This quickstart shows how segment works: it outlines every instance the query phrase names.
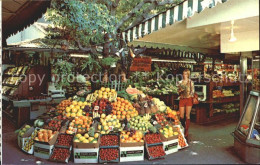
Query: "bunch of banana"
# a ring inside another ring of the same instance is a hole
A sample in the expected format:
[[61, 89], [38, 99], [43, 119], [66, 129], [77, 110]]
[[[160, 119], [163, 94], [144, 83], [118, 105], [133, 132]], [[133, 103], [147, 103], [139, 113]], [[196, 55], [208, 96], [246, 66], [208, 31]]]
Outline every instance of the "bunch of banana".
[[91, 93], [93, 94], [88, 94], [86, 98], [86, 102], [88, 102], [92, 103], [96, 101], [98, 97], [99, 96], [95, 93]]

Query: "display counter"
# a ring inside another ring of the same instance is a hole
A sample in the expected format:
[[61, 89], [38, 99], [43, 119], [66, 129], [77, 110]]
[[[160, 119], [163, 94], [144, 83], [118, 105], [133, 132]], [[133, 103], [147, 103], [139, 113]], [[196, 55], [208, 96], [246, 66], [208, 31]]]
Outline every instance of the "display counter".
[[207, 84], [205, 83], [202, 84], [207, 86], [207, 92], [206, 96], [207, 96], [205, 101], [199, 101], [201, 102], [197, 105], [193, 106], [195, 117], [195, 122], [199, 124], [201, 124], [213, 122], [221, 120], [230, 118], [239, 117], [240, 115], [239, 107], [240, 95], [239, 91], [240, 87], [240, 83], [238, 82], [230, 83], [232, 82], [227, 82], [217, 83], [211, 82]]
[[66, 98], [57, 98], [53, 99], [49, 97], [45, 98], [46, 99], [26, 100], [13, 100], [3, 95], [3, 113], [15, 124], [17, 128], [22, 126], [24, 123], [36, 118], [47, 111], [50, 107], [56, 105]]

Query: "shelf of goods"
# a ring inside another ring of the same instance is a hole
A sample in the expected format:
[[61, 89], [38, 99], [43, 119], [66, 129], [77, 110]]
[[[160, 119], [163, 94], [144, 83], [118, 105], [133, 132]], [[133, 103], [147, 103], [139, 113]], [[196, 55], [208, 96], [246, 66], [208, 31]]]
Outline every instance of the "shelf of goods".
[[[50, 105], [48, 104], [51, 100], [51, 97], [43, 96], [42, 93], [47, 93], [47, 88], [46, 90], [48, 78], [48, 69], [45, 67], [37, 65], [38, 66], [28, 66], [10, 67], [5, 70], [3, 74], [3, 89], [2, 87], [3, 95], [3, 113], [15, 123], [18, 128], [27, 121], [31, 119], [35, 119], [38, 116], [46, 111]], [[54, 101], [62, 101], [58, 99]]]
[[128, 87], [125, 92], [128, 95], [127, 91], [131, 91], [131, 96], [124, 98], [118, 96], [120, 92], [110, 88], [100, 87], [102, 88], [89, 94], [84, 101], [73, 99], [74, 97], [61, 101], [57, 106], [50, 109], [47, 113], [43, 114], [36, 119], [33, 126], [27, 125], [23, 125], [18, 132], [18, 143], [20, 148], [25, 152], [29, 154], [34, 154], [34, 156], [56, 162], [68, 163], [71, 153], [75, 163], [110, 163], [136, 161], [142, 161], [146, 158], [149, 160], [163, 158], [167, 155], [172, 154], [188, 146], [183, 134], [179, 120], [179, 113], [167, 106], [157, 98], [153, 98], [134, 88]]
[[219, 82], [215, 83], [213, 82], [208, 83], [210, 84], [205, 84], [207, 85], [207, 89], [209, 89], [207, 93], [207, 100], [205, 101], [201, 101], [198, 105], [194, 105], [194, 108], [196, 112], [196, 123], [202, 124], [230, 118], [239, 117], [240, 111], [240, 104], [239, 106], [240, 98], [240, 83], [238, 82]]

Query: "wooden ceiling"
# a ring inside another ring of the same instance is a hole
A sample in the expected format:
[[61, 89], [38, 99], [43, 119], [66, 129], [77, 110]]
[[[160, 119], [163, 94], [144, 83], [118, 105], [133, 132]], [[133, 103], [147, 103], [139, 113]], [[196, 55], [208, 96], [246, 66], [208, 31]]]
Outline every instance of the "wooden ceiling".
[[3, 37], [4, 39], [17, 32], [22, 30], [33, 23], [42, 16], [42, 14], [46, 12], [46, 10], [50, 5], [50, 0], [2, 0], [2, 17]]

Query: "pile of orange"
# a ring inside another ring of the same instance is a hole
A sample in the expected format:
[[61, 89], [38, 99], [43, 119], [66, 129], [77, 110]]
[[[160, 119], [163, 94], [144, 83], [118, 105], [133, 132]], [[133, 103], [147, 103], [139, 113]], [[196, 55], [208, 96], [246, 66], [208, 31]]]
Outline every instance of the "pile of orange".
[[113, 115], [117, 115], [117, 119], [123, 120], [123, 119], [127, 118], [129, 121], [129, 119], [138, 115], [138, 112], [137, 111], [129, 101], [124, 99], [124, 98], [117, 97], [117, 101], [113, 103], [112, 104], [113, 108], [112, 113]]
[[67, 109], [65, 108], [68, 107], [72, 104], [71, 100], [64, 100], [62, 101], [61, 101], [59, 105], [57, 107], [58, 113], [60, 113], [60, 114]]
[[72, 121], [69, 125], [68, 130], [65, 132], [68, 134], [72, 134], [76, 132], [73, 131], [77, 130], [76, 133], [80, 133], [80, 134], [83, 133], [88, 132], [90, 127], [92, 123], [92, 117], [86, 116], [82, 116], [78, 117], [74, 117], [76, 118], [73, 120]]
[[120, 141], [123, 143], [139, 142], [144, 142], [143, 137], [143, 133], [140, 131], [136, 131], [131, 137], [131, 132], [122, 131], [120, 135]]

